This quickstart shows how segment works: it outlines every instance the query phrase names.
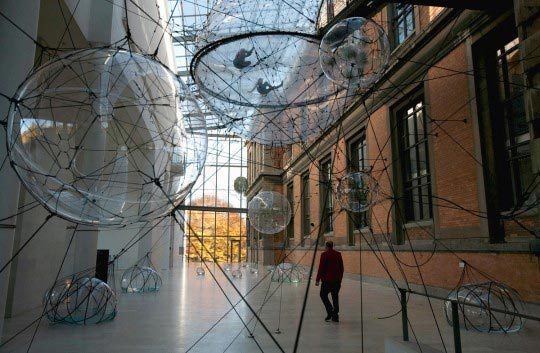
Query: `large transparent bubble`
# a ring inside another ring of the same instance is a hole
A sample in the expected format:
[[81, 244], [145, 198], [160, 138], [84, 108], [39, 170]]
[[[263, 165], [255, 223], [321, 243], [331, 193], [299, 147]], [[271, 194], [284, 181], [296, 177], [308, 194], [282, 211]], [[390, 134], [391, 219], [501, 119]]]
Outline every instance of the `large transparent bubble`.
[[283, 230], [289, 224], [291, 217], [291, 208], [287, 199], [281, 193], [270, 191], [264, 191], [257, 194], [248, 204], [248, 216], [250, 221], [250, 225], [260, 232], [266, 234], [275, 234]]
[[366, 212], [373, 204], [377, 202], [379, 193], [379, 186], [376, 180], [367, 172], [358, 172], [348, 174], [339, 180], [336, 190], [336, 197], [342, 208], [352, 212]]
[[470, 329], [482, 332], [510, 333], [520, 331], [523, 327], [525, 320], [515, 314], [525, 314], [525, 306], [518, 293], [513, 289], [501, 283], [491, 281], [475, 284], [466, 284], [461, 286], [449, 294], [444, 304], [444, 310], [448, 323], [452, 325], [452, 316], [451, 301], [458, 301], [459, 325], [465, 329]]
[[117, 312], [117, 299], [113, 290], [104, 282], [96, 278], [74, 275], [58, 280], [53, 287], [45, 293], [44, 299], [45, 313], [50, 322], [56, 323], [79, 324], [95, 324], [114, 319]]
[[371, 87], [382, 75], [388, 64], [390, 49], [388, 38], [383, 28], [371, 20], [360, 17], [352, 17], [337, 23], [326, 33], [321, 42], [319, 52], [320, 64], [325, 75], [334, 82], [344, 87], [353, 87], [364, 89]]
[[205, 160], [207, 140], [204, 117], [197, 103], [183, 83], [167, 68], [149, 57], [121, 50], [107, 49], [86, 49], [71, 52], [41, 66], [22, 84], [18, 91], [10, 113], [8, 125], [8, 146], [12, 165], [23, 183], [33, 196], [52, 212], [74, 222], [97, 225], [118, 225], [153, 219], [169, 212], [184, 199], [197, 178]]
[[145, 266], [134, 265], [125, 271], [122, 276], [121, 283], [122, 291], [129, 293], [156, 292], [161, 288], [162, 282], [161, 276], [153, 268]]
[[191, 64], [191, 73], [200, 90], [201, 97], [216, 115], [218, 123], [238, 135], [257, 143], [279, 146], [302, 142], [322, 133], [338, 119], [352, 100], [355, 92], [349, 92], [325, 76], [319, 62], [319, 50], [320, 40], [317, 34], [316, 22], [320, 0], [295, 0], [291, 1], [273, 0], [259, 1], [216, 1], [204, 26], [198, 34], [196, 42], [196, 53]]

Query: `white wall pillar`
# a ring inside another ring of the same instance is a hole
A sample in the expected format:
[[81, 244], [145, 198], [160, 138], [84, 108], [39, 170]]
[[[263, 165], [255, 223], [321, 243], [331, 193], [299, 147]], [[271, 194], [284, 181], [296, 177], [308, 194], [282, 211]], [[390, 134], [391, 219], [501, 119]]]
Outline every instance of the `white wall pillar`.
[[[20, 31], [3, 18], [0, 18], [0, 48], [4, 48], [0, 57], [0, 92], [7, 95], [12, 96], [18, 87], [26, 77], [33, 65], [35, 49], [35, 44]], [[35, 39], [37, 35], [40, 1], [36, 0], [6, 0], [0, 2], [0, 11]], [[19, 196], [19, 182], [15, 174], [7, 163], [0, 171], [0, 180], [2, 180], [2, 186], [0, 190], [0, 219], [17, 212], [17, 203]], [[0, 266], [4, 265], [12, 255], [13, 243], [15, 229], [4, 225], [15, 225], [16, 218], [1, 222], [0, 231]], [[2, 339], [4, 317], [10, 271], [10, 266], [0, 276], [0, 343]], [[7, 154], [4, 128], [0, 133], [0, 161], [3, 161]], [[10, 104], [5, 98], [0, 98], [0, 120], [5, 119]]]

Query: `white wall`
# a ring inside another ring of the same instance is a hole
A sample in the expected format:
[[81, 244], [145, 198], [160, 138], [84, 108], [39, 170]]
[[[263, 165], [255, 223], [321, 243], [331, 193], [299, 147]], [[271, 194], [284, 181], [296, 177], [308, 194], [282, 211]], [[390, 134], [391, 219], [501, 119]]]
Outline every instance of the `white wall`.
[[[9, 316], [15, 316], [41, 305], [42, 296], [55, 277], [73, 230], [74, 225], [54, 216], [20, 254], [11, 266], [0, 275], [0, 334], [2, 329], [5, 308]], [[92, 44], [106, 44], [125, 36], [123, 21], [125, 14], [121, 9], [125, 1], [114, 0], [121, 8], [106, 1], [79, 0], [65, 0], [66, 5], [74, 14], [74, 19], [86, 40]], [[4, 48], [0, 57], [0, 92], [11, 96], [22, 82], [33, 65], [36, 45], [3, 19], [0, 19], [0, 48]], [[61, 275], [66, 275], [95, 265], [96, 249], [100, 248], [109, 249], [113, 255], [120, 251], [136, 231], [132, 229], [116, 230], [98, 230], [94, 228], [79, 227], [65, 262]], [[9, 224], [18, 225], [15, 229], [0, 228], [0, 265], [4, 264], [14, 251], [27, 240], [44, 220], [48, 213], [42, 206], [13, 220]], [[0, 10], [32, 36], [38, 38], [38, 31], [40, 0], [1, 0]], [[9, 166], [0, 171], [2, 183], [0, 190], [0, 218], [16, 212], [17, 206], [32, 201], [31, 195], [23, 191], [19, 194], [19, 181]], [[153, 52], [162, 36], [162, 30], [152, 22], [131, 14], [129, 20], [133, 38], [143, 48], [149, 48]], [[152, 232], [148, 238], [129, 251], [120, 259], [119, 268], [128, 268], [160, 238], [163, 228]], [[160, 16], [155, 1], [138, 0], [138, 5], [153, 16], [164, 27], [168, 18], [166, 0], [157, 0]], [[156, 267], [167, 268], [169, 263], [169, 236], [167, 232], [154, 251], [153, 259]], [[170, 67], [174, 68], [174, 56], [169, 35], [161, 42], [158, 58]], [[5, 133], [0, 131], [0, 162], [5, 156]], [[5, 99], [0, 98], [0, 112], [4, 118], [9, 104]], [[128, 2], [131, 12], [141, 12]], [[39, 28], [45, 34], [48, 28]]]
[[[0, 57], [0, 92], [7, 95], [12, 96], [33, 65], [35, 44], [3, 18], [0, 18], [0, 48], [3, 48]], [[30, 35], [35, 37], [37, 33], [37, 27], [40, 3], [36, 0], [2, 0], [0, 4], [0, 11], [16, 23]], [[9, 165], [5, 165], [0, 171], [0, 179], [2, 184], [0, 190], [0, 218], [16, 213], [19, 194], [19, 181]], [[0, 228], [0, 268], [4, 265], [12, 255], [13, 244], [15, 229], [11, 228]], [[10, 266], [0, 276], [0, 342], [2, 339], [3, 326], [10, 271]], [[0, 128], [0, 162], [6, 157], [6, 137], [4, 128]], [[9, 103], [6, 99], [0, 97], [0, 119], [4, 119], [8, 111]], [[1, 222], [3, 224], [15, 225], [16, 218]]]

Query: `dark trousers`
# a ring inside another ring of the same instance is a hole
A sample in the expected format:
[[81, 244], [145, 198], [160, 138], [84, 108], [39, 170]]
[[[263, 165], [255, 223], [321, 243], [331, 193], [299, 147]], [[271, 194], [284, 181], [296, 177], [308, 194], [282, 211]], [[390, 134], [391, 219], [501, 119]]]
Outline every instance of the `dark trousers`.
[[[336, 316], [339, 312], [339, 293], [341, 286], [341, 282], [322, 282], [320, 292], [320, 296], [326, 309], [328, 316]], [[331, 294], [332, 300], [332, 304], [331, 304], [327, 294]]]

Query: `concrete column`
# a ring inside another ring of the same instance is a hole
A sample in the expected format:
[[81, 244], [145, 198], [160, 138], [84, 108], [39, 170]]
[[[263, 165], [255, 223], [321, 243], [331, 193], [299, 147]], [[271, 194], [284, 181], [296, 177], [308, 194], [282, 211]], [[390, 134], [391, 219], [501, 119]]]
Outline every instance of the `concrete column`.
[[[4, 49], [0, 58], [0, 92], [9, 96], [13, 96], [17, 88], [26, 77], [33, 65], [35, 49], [35, 44], [20, 31], [3, 18], [0, 18], [0, 47]], [[36, 39], [38, 24], [40, 1], [34, 0], [9, 0], [0, 2], [0, 11], [4, 14], [31, 36]], [[0, 180], [2, 180], [2, 186], [0, 190], [0, 218], [16, 213], [19, 193], [19, 181], [7, 162], [0, 170]], [[0, 267], [4, 265], [12, 255], [16, 217], [0, 222]], [[2, 339], [3, 325], [10, 272], [10, 266], [0, 276], [0, 343]], [[0, 132], [0, 162], [6, 158], [6, 136], [3, 127]], [[5, 120], [9, 107], [9, 103], [5, 98], [0, 98], [0, 120]]]

